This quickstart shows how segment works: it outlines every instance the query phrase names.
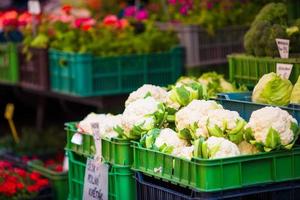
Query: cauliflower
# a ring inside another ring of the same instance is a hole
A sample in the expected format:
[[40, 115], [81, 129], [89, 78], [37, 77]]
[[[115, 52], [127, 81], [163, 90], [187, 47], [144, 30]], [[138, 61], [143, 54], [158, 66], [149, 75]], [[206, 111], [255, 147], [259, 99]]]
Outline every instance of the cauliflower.
[[173, 150], [172, 155], [178, 157], [183, 158], [189, 160], [191, 160], [193, 156], [194, 148], [193, 144], [192, 146], [188, 146], [178, 147]]
[[139, 99], [142, 99], [146, 97], [147, 96], [152, 96], [156, 101], [165, 103], [167, 98], [167, 91], [164, 89], [158, 86], [155, 86], [150, 84], [146, 84], [144, 85], [135, 91], [131, 93], [125, 103], [125, 106], [127, 106], [131, 103]]
[[155, 149], [161, 152], [170, 154], [179, 157], [184, 158], [189, 160], [191, 159], [193, 155], [194, 147], [192, 146], [188, 146], [188, 142], [178, 137], [178, 134], [173, 130], [169, 128], [159, 129], [156, 128], [151, 130], [141, 138], [140, 143], [143, 146], [147, 148], [154, 149]]
[[173, 149], [181, 147], [187, 146], [187, 141], [179, 138], [176, 132], [169, 128], [164, 128], [166, 129], [162, 129], [159, 134], [155, 141], [154, 145], [160, 149], [164, 147], [172, 147]]
[[212, 136], [205, 141], [202, 146], [202, 154], [203, 158], [207, 158], [212, 159], [229, 157], [238, 156], [240, 155], [240, 152], [236, 144], [233, 143], [226, 139], [220, 137], [216, 137]]
[[207, 96], [206, 87], [196, 81], [192, 81], [191, 83], [187, 83], [179, 82], [170, 90], [167, 96], [167, 106], [171, 107], [172, 108], [178, 108], [181, 106], [185, 106], [195, 99], [203, 99], [207, 98]]
[[249, 143], [247, 141], [243, 141], [239, 144], [238, 145], [239, 150], [241, 154], [242, 155], [246, 155], [251, 154], [249, 155], [259, 153], [259, 150], [255, 147], [256, 146]]
[[263, 150], [266, 151], [272, 151], [270, 150], [283, 147], [289, 149], [292, 147], [298, 135], [298, 123], [288, 112], [277, 107], [264, 107], [264, 108], [254, 111], [251, 115], [249, 122], [245, 127], [246, 128], [245, 135], [246, 140], [251, 142], [251, 144], [255, 144]]
[[91, 136], [93, 132], [92, 130], [91, 123], [98, 123], [103, 121], [106, 115], [104, 114], [99, 114], [92, 113], [88, 114], [82, 121], [80, 121], [77, 127], [78, 128], [78, 132], [87, 134], [91, 134]]
[[[208, 112], [206, 125], [208, 132], [210, 136], [222, 137], [226, 138], [235, 143], [238, 144], [243, 140], [244, 127], [247, 123], [239, 116], [238, 112], [222, 109], [217, 109], [215, 110], [211, 110]], [[205, 126], [205, 124], [202, 124], [198, 127]]]
[[194, 139], [204, 135], [205, 136], [207, 136], [207, 130], [203, 127], [198, 126], [198, 123], [203, 124], [207, 123], [206, 122], [207, 116], [209, 110], [220, 109], [222, 109], [222, 106], [218, 104], [214, 101], [208, 100], [193, 100], [190, 104], [185, 107], [184, 107], [178, 111], [175, 115], [175, 122], [177, 130], [179, 131], [180, 137], [187, 139], [191, 139], [192, 138]]
[[104, 119], [105, 120], [101, 121], [100, 120], [99, 127], [100, 136], [106, 138], [111, 138], [118, 137], [118, 133], [114, 130], [114, 127], [121, 124], [121, 121], [122, 115], [115, 115], [107, 114]]
[[120, 124], [121, 122], [121, 115], [101, 114], [90, 113], [84, 120], [82, 120], [78, 125], [78, 131], [82, 133], [89, 134], [93, 134], [93, 129], [92, 131], [91, 123], [98, 123], [100, 136], [106, 138], [118, 137], [118, 134], [115, 130], [114, 132], [114, 127]]
[[143, 99], [139, 99], [133, 102], [126, 107], [122, 115], [121, 126], [115, 127], [115, 130], [121, 135], [127, 138], [134, 139], [139, 139], [143, 133], [145, 133], [150, 130], [154, 128], [162, 126], [163, 123], [166, 117], [165, 114], [166, 114], [164, 105], [153, 98], [154, 97], [148, 97]]

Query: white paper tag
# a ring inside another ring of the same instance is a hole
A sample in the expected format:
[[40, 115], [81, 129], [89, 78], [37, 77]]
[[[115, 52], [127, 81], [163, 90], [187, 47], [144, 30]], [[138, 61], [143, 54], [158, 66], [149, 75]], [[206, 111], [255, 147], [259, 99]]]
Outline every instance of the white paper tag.
[[64, 156], [63, 165], [63, 172], [64, 172], [68, 171], [69, 167], [68, 164], [68, 156], [66, 155]]
[[293, 66], [293, 64], [289, 64], [277, 63], [276, 66], [276, 72], [281, 78], [285, 79], [289, 79]]
[[96, 151], [95, 158], [100, 159], [102, 158], [102, 146], [100, 134], [99, 127], [99, 123], [92, 123], [90, 124], [92, 129], [94, 140]]
[[78, 145], [82, 145], [82, 142], [83, 138], [82, 134], [78, 133], [75, 133], [72, 138], [71, 141], [72, 143]]
[[277, 38], [276, 41], [276, 42], [280, 55], [281, 58], [289, 58], [289, 45], [290, 41], [286, 39], [281, 39]]
[[108, 168], [109, 168], [107, 164], [100, 163], [98, 162], [94, 159], [88, 158], [87, 160], [85, 174], [84, 183], [83, 200], [108, 200]]
[[34, 15], [37, 15], [41, 13], [41, 9], [40, 2], [37, 0], [29, 0], [28, 3], [28, 12]]

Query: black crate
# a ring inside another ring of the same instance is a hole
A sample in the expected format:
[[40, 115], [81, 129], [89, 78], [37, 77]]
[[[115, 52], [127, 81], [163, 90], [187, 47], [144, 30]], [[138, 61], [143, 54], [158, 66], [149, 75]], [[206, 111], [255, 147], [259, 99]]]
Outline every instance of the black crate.
[[137, 200], [153, 200], [151, 199], [160, 200], [215, 200], [219, 199], [234, 200], [296, 200], [300, 199], [300, 181], [285, 182], [273, 184], [269, 184], [250, 187], [232, 190], [227, 190], [220, 192], [200, 192], [181, 187], [143, 174], [138, 171], [135, 175], [137, 186]]

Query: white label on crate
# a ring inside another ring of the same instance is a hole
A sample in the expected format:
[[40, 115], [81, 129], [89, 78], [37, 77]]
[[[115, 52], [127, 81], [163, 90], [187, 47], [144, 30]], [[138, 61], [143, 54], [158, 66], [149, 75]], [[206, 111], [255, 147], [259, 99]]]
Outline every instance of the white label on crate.
[[289, 58], [289, 45], [290, 41], [286, 39], [281, 39], [277, 38], [276, 41], [276, 42], [280, 55], [281, 58]]
[[277, 63], [276, 66], [276, 71], [279, 76], [284, 79], [289, 79], [293, 66], [293, 64], [289, 64]]
[[78, 133], [75, 133], [72, 138], [71, 141], [72, 143], [78, 145], [82, 145], [82, 142], [83, 138], [82, 134]]
[[96, 151], [95, 158], [100, 159], [102, 158], [102, 146], [100, 134], [99, 127], [99, 123], [92, 123], [90, 124], [92, 129], [95, 145]]
[[86, 165], [84, 183], [83, 200], [108, 200], [108, 165], [106, 164], [100, 163], [95, 159], [88, 158], [87, 161]]
[[34, 15], [37, 15], [41, 13], [41, 9], [40, 2], [37, 0], [29, 0], [28, 3], [28, 12]]

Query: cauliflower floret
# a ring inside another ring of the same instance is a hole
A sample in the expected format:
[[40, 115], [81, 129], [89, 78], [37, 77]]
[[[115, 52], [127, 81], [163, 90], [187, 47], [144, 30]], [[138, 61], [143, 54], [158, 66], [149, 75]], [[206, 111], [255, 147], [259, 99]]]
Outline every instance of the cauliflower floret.
[[173, 156], [174, 154], [174, 156], [190, 160], [192, 159], [194, 150], [194, 146], [193, 145], [191, 146], [179, 147], [174, 149], [172, 153]]
[[125, 103], [125, 106], [127, 106], [131, 103], [139, 99], [143, 99], [144, 98], [149, 94], [157, 101], [160, 102], [165, 103], [167, 98], [167, 91], [164, 89], [158, 86], [155, 86], [150, 84], [146, 84], [144, 85], [135, 91], [131, 93]]
[[99, 132], [101, 137], [111, 138], [113, 137], [117, 137], [118, 135], [118, 133], [114, 131], [114, 127], [121, 124], [121, 115], [101, 114], [90, 113], [85, 119], [80, 122], [79, 121], [78, 130], [79, 132], [87, 134], [93, 134], [93, 129], [92, 131], [91, 123], [97, 123], [99, 127]]
[[220, 129], [224, 131], [225, 129], [230, 130], [236, 128], [238, 119], [239, 120], [243, 120], [236, 111], [232, 111], [223, 109], [219, 109], [215, 110], [211, 110], [208, 112], [209, 124], [210, 127], [218, 126]]
[[241, 154], [242, 155], [255, 154], [259, 152], [259, 151], [255, 146], [251, 144], [246, 141], [242, 141], [238, 146], [239, 150]]
[[139, 126], [142, 125], [145, 129], [149, 130], [154, 127], [155, 121], [154, 117], [152, 116], [147, 116], [156, 112], [158, 109], [159, 102], [157, 101], [152, 97], [148, 97], [144, 99], [139, 99], [133, 102], [126, 107], [123, 113], [122, 118], [121, 125], [123, 129], [125, 134], [129, 137], [130, 130], [135, 126]]
[[169, 147], [177, 148], [187, 146], [187, 141], [179, 138], [176, 132], [169, 128], [165, 128], [160, 131], [160, 133], [156, 139], [154, 144], [155, 144], [158, 148], [164, 145], [164, 144]]
[[208, 113], [208, 111], [216, 109], [222, 109], [222, 106], [214, 101], [208, 100], [209, 101], [203, 100], [193, 100], [192, 102], [185, 107], [178, 111], [175, 116], [176, 120], [176, 127], [180, 130], [185, 128], [189, 125], [195, 122], [198, 122], [200, 118], [207, 115]]
[[294, 139], [294, 134], [292, 130], [290, 129], [291, 127], [292, 122], [293, 123], [297, 124], [297, 122], [288, 112], [277, 107], [264, 107], [264, 108], [254, 111], [251, 115], [249, 122], [246, 126], [245, 128], [251, 128], [254, 137], [257, 142], [262, 142], [260, 143], [266, 144], [266, 139], [270, 128], [272, 128], [278, 132], [281, 142], [282, 145], [287, 145], [291, 143]]
[[107, 138], [111, 138], [116, 137], [119, 135], [117, 134], [119, 133], [115, 132], [114, 127], [121, 124], [121, 116], [123, 115], [115, 115], [107, 114], [103, 121], [100, 121], [99, 124], [99, 128], [100, 136]]
[[90, 113], [90, 114], [86, 116], [83, 120], [79, 122], [78, 127], [77, 127], [79, 132], [87, 134], [91, 134], [92, 135], [93, 133], [91, 125], [91, 123], [98, 123], [104, 120], [106, 116], [105, 114], [100, 114]]
[[240, 152], [236, 144], [233, 143], [226, 139], [219, 137], [214, 137], [215, 136], [208, 138], [209, 139], [205, 142], [207, 145], [207, 147], [210, 159], [216, 158], [220, 158], [231, 157], [240, 155]]
[[208, 100], [209, 101], [203, 100], [193, 100], [192, 102], [185, 107], [181, 109], [176, 113], [175, 118], [176, 126], [179, 131], [184, 129], [187, 128], [195, 123], [197, 124], [198, 122], [198, 129], [195, 131], [196, 137], [203, 136], [207, 136], [207, 131], [205, 126], [206, 124], [207, 119], [207, 115], [210, 110], [221, 109], [222, 109], [222, 106], [214, 101]]

